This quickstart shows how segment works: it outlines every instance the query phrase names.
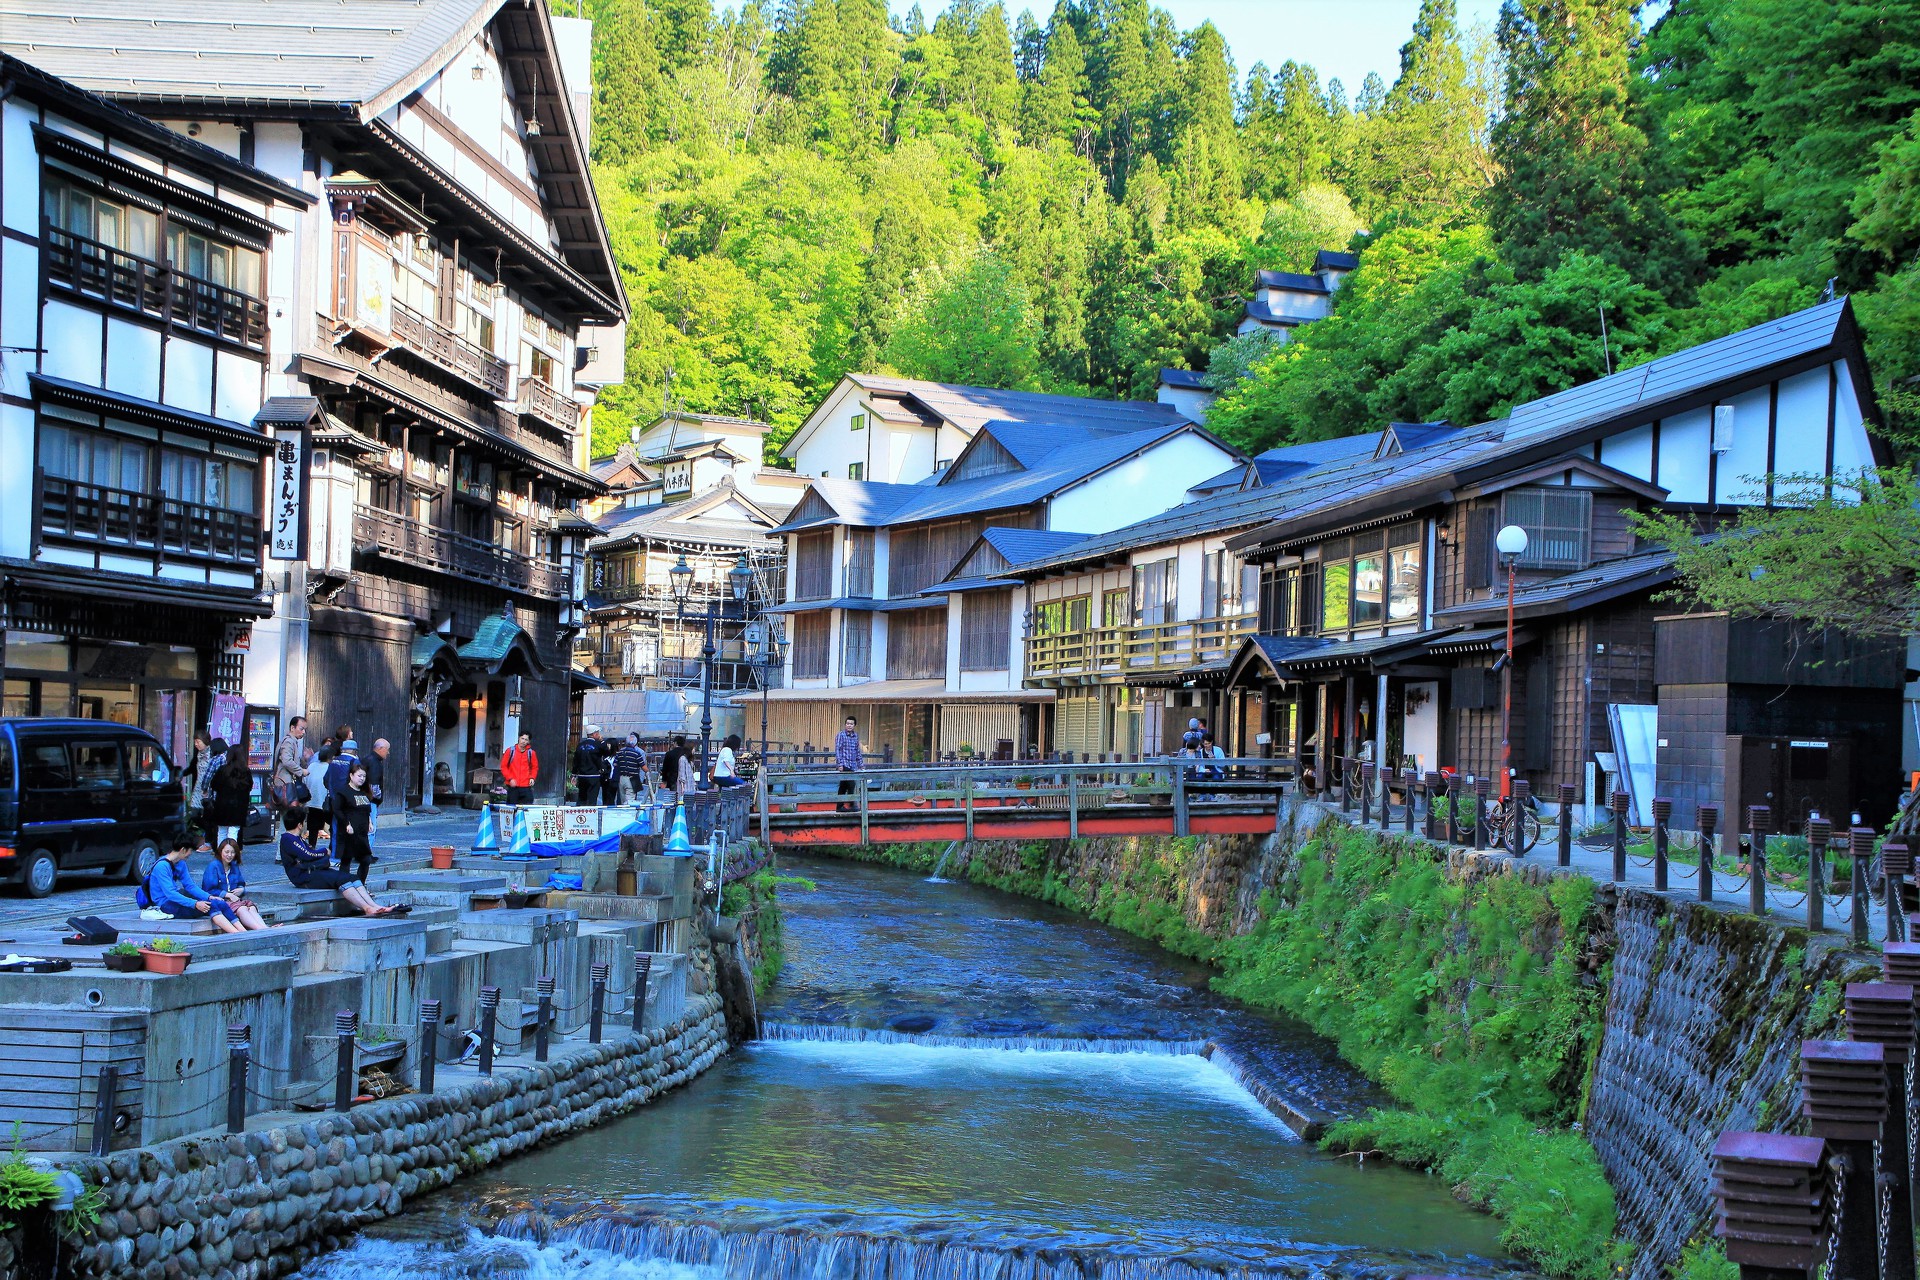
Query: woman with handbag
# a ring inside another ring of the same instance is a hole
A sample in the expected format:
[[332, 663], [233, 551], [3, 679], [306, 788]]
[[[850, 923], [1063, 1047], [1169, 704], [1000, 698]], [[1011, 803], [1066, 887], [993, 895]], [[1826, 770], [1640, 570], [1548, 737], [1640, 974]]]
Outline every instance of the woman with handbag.
[[297, 716], [291, 720], [288, 731], [276, 748], [274, 763], [267, 790], [268, 803], [276, 814], [297, 803], [304, 805], [311, 797], [301, 793], [305, 786], [306, 751], [304, 741], [307, 724], [305, 717]]
[[234, 748], [228, 752], [222, 765], [214, 772], [209, 781], [208, 826], [214, 830], [216, 840], [242, 840], [251, 809], [254, 780], [243, 752]]

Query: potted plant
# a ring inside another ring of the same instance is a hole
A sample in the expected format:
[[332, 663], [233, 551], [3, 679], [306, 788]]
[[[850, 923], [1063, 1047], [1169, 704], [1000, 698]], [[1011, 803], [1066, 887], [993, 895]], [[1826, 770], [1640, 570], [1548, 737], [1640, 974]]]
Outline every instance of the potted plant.
[[1034, 782], [1032, 775], [1021, 775], [1015, 778], [1014, 784], [1017, 790], [1031, 790]]
[[964, 742], [958, 745], [957, 752], [960, 758], [967, 761], [972, 760], [975, 754], [975, 750], [971, 743]]
[[528, 899], [528, 894], [523, 884], [514, 880], [507, 885], [504, 895], [505, 904], [507, 908], [517, 910], [525, 907]]
[[151, 939], [146, 947], [138, 949], [147, 972], [175, 977], [182, 973], [190, 960], [190, 955], [179, 941], [171, 938], [161, 937]]
[[436, 870], [448, 870], [454, 867], [455, 848], [448, 846], [434, 846], [429, 849], [432, 868]]
[[110, 971], [126, 973], [144, 971], [146, 964], [139, 945], [131, 941], [118, 941], [104, 951], [102, 957], [103, 964]]
[[388, 1027], [363, 1027], [355, 1039], [360, 1052], [359, 1063], [361, 1067], [390, 1064], [399, 1061], [404, 1055], [407, 1042]]

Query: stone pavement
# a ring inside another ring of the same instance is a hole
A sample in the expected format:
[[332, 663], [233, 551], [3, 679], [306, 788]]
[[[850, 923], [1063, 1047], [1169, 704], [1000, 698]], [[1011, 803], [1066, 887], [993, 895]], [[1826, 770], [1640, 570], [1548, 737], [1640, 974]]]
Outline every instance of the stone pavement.
[[[1766, 894], [1768, 919], [1805, 927], [1809, 921], [1806, 893], [1770, 885]], [[1749, 911], [1749, 890], [1746, 875], [1714, 872], [1712, 905], [1717, 909], [1745, 914]], [[1576, 839], [1572, 844], [1569, 868], [1603, 884], [1613, 882], [1611, 845], [1590, 851]], [[1824, 914], [1825, 937], [1838, 944], [1850, 935], [1852, 904], [1847, 892], [1837, 896], [1829, 889]], [[1651, 838], [1647, 831], [1630, 830], [1625, 884], [1652, 891], [1655, 877], [1651, 858], [1634, 857], [1632, 847]], [[1698, 901], [1697, 868], [1677, 860], [1670, 862], [1666, 895], [1677, 900]], [[1541, 868], [1557, 868], [1557, 830], [1553, 819], [1544, 819], [1539, 843], [1519, 861]], [[1869, 897], [1868, 934], [1873, 942], [1885, 942], [1887, 921], [1884, 903]], [[1404, 835], [1404, 810], [1396, 805], [1392, 811], [1391, 832]], [[1326, 810], [1357, 826], [1358, 811], [1343, 813], [1330, 804]], [[1724, 855], [1729, 845], [1725, 831], [1715, 835], [1715, 850]], [[1695, 833], [1674, 832], [1676, 842], [1691, 846]], [[1484, 856], [1505, 858], [1499, 850], [1487, 850]], [[1420, 817], [1415, 818], [1415, 838], [1419, 838]], [[1369, 829], [1379, 829], [1377, 814]]]
[[[133, 887], [90, 871], [63, 875], [54, 893], [45, 899], [30, 899], [17, 887], [0, 890], [0, 930], [61, 927], [69, 916], [129, 911], [133, 904]], [[478, 824], [478, 812], [448, 809], [437, 816], [383, 813], [373, 842], [376, 857], [375, 876], [426, 866], [431, 846], [448, 844], [464, 855], [471, 846]], [[246, 847], [244, 863], [250, 885], [261, 889], [289, 887], [276, 858], [276, 844], [262, 842]], [[213, 856], [209, 853], [195, 853], [187, 862], [195, 884]]]

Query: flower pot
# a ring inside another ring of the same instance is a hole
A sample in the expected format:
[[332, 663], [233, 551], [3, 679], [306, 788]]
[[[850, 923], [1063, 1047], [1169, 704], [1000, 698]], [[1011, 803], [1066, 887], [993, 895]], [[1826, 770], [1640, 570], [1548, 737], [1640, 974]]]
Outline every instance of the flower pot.
[[191, 957], [187, 951], [169, 952], [160, 952], [142, 947], [140, 953], [146, 972], [169, 976], [176, 976], [183, 973]]
[[438, 870], [448, 870], [453, 868], [454, 863], [455, 851], [454, 847], [436, 846], [429, 849], [432, 868]]
[[504, 896], [505, 906], [509, 909], [517, 910], [524, 908], [527, 904], [529, 894], [509, 891]]
[[139, 954], [117, 954], [109, 952], [102, 955], [103, 965], [110, 971], [126, 973], [145, 971], [146, 965], [143, 956]]

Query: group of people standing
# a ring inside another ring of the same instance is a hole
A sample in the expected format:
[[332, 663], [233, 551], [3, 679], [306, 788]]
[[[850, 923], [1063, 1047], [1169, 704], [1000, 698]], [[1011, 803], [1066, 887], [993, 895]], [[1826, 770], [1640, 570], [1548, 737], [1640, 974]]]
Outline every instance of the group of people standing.
[[[631, 805], [649, 793], [649, 759], [637, 732], [630, 733], [618, 745], [608, 740], [599, 725], [588, 725], [572, 756], [570, 771], [578, 804], [589, 807], [608, 804]], [[701, 784], [697, 752], [691, 748], [685, 735], [673, 735], [659, 761], [660, 786], [679, 797], [699, 789]], [[713, 757], [711, 769], [713, 786], [724, 787], [742, 784], [735, 753], [743, 746], [739, 734], [728, 735]]]

